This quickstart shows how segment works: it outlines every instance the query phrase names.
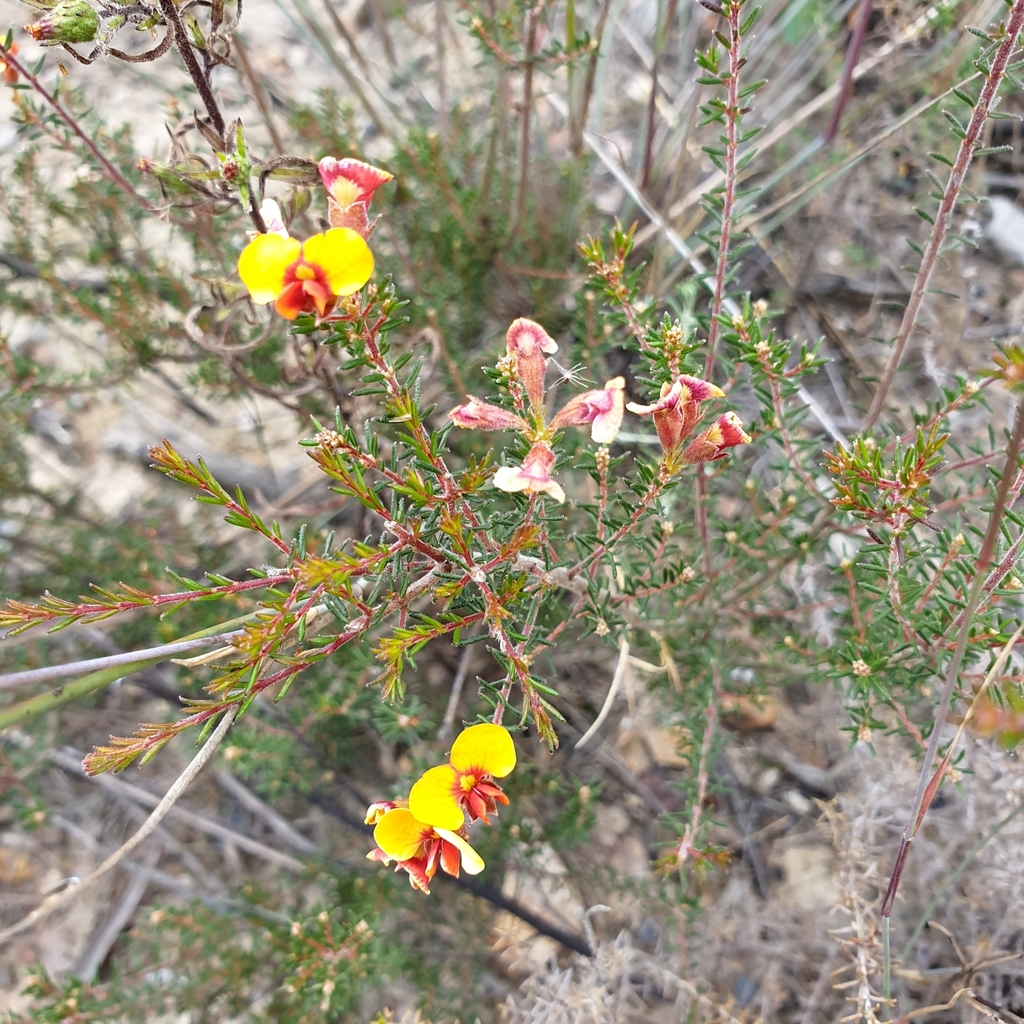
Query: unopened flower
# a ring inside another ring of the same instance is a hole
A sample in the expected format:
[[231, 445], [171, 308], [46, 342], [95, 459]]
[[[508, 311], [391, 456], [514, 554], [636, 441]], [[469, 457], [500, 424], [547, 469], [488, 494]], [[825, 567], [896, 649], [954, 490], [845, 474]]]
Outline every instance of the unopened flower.
[[687, 375], [681, 375], [672, 383], [663, 383], [659, 400], [652, 405], [642, 406], [636, 403], [629, 403], [626, 408], [638, 415], [652, 415], [664, 452], [674, 452], [701, 419], [700, 404], [713, 397], [723, 397], [724, 393], [712, 383]]
[[369, 805], [363, 822], [368, 825], [376, 825], [383, 817], [388, 812], [401, 806], [398, 802], [390, 801], [377, 801]]
[[288, 233], [279, 204], [271, 198], [265, 198], [260, 207], [260, 213], [266, 227], [267, 234], [275, 234], [285, 239], [289, 237]]
[[534, 409], [540, 410], [543, 406], [544, 390], [544, 378], [546, 367], [545, 354], [551, 355], [558, 350], [557, 343], [550, 337], [542, 326], [531, 320], [524, 318], [519, 318], [510, 325], [506, 337], [508, 355], [515, 357], [517, 374], [524, 387]]
[[393, 179], [393, 174], [353, 158], [338, 159], [331, 157], [323, 157], [318, 166], [321, 178], [328, 193], [329, 219], [332, 227], [348, 227], [366, 238], [370, 230], [368, 211], [373, 194], [377, 188]]
[[488, 815], [495, 814], [497, 803], [508, 804], [508, 799], [493, 779], [506, 777], [516, 766], [516, 751], [511, 735], [502, 726], [485, 723], [468, 727], [456, 739], [452, 747], [448, 763], [428, 770], [412, 788], [409, 799], [410, 810], [415, 817], [439, 829], [457, 829], [463, 826], [467, 813], [471, 819], [488, 820]]
[[871, 675], [872, 671], [870, 666], [862, 659], [857, 658], [852, 662], [851, 667], [854, 675], [860, 678], [864, 678]]
[[53, 44], [86, 43], [96, 39], [100, 24], [99, 16], [94, 8], [85, 0], [64, 0], [51, 7], [39, 21], [25, 27], [35, 40]]
[[559, 503], [564, 502], [565, 494], [560, 485], [551, 478], [555, 463], [555, 454], [546, 442], [541, 441], [535, 443], [527, 454], [521, 467], [500, 467], [493, 477], [494, 486], [506, 492], [546, 493]]
[[463, 836], [452, 830], [434, 827], [419, 821], [407, 808], [397, 808], [387, 812], [377, 823], [373, 833], [377, 848], [367, 855], [368, 859], [376, 860], [386, 865], [396, 860], [396, 870], [405, 870], [409, 875], [411, 886], [429, 894], [429, 883], [439, 867], [448, 874], [458, 878], [461, 868], [469, 874], [479, 874], [485, 866], [482, 859]]
[[579, 426], [591, 423], [591, 439], [600, 444], [611, 444], [618, 432], [624, 415], [624, 396], [625, 380], [620, 375], [606, 383], [604, 389], [588, 391], [571, 399], [555, 416], [550, 423], [550, 428], [557, 429], [567, 426]]
[[529, 426], [521, 417], [510, 411], [483, 401], [473, 396], [468, 396], [468, 402], [451, 410], [448, 414], [449, 418], [458, 426], [463, 428], [489, 430], [526, 430]]
[[362, 237], [349, 228], [336, 228], [316, 235], [301, 243], [296, 239], [269, 232], [258, 236], [247, 245], [239, 259], [239, 273], [254, 302], [261, 304], [273, 302], [278, 313], [286, 319], [293, 319], [303, 312], [315, 312], [322, 318], [332, 310], [338, 297], [351, 295], [366, 284], [374, 269], [373, 255]]
[[751, 443], [751, 438], [744, 430], [741, 422], [735, 412], [728, 412], [719, 417], [715, 424], [703, 432], [689, 444], [683, 453], [684, 460], [689, 464], [703, 463], [716, 460], [724, 457], [728, 448], [738, 445]]

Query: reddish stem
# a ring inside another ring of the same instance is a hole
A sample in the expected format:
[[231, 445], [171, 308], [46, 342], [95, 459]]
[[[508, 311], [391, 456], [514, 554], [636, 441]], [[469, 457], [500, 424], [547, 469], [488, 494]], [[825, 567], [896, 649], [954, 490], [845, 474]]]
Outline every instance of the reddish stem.
[[110, 179], [149, 212], [151, 208], [147, 200], [135, 190], [133, 186], [102, 152], [94, 141], [88, 137], [74, 118], [59, 102], [19, 60], [10, 50], [6, 50], [0, 45], [3, 63], [17, 71], [31, 86], [48, 103], [72, 133], [76, 135], [97, 161]]
[[895, 343], [861, 430], [869, 431], [877, 421], [901, 361], [948, 229], [950, 220], [976, 148], [982, 136], [985, 123], [994, 103], [1024, 21], [1024, 0], [1016, 0], [1011, 10], [1004, 37], [998, 46], [978, 100], [974, 107], [946, 186]]

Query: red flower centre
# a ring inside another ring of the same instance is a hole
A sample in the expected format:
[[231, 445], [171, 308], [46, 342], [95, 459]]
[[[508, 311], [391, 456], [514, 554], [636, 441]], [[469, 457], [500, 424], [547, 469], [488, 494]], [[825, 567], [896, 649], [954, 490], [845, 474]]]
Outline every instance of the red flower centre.
[[454, 796], [466, 814], [472, 819], [480, 819], [489, 824], [489, 815], [497, 813], [497, 803], [508, 804], [508, 799], [500, 788], [480, 767], [458, 772]]
[[322, 318], [333, 306], [335, 299], [328, 282], [326, 272], [320, 267], [306, 262], [300, 258], [285, 271], [283, 289], [275, 304], [278, 313], [288, 319], [293, 319], [301, 312], [317, 313]]

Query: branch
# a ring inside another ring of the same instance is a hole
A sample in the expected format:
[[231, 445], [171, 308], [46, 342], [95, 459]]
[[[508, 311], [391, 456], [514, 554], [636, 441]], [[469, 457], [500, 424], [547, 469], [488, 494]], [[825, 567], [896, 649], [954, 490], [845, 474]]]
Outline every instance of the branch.
[[244, 629], [231, 632], [223, 632], [204, 637], [176, 642], [131, 652], [33, 669], [0, 676], [0, 690], [78, 675], [84, 672], [92, 672], [115, 667], [136, 665], [140, 662], [151, 662], [154, 658], [165, 660], [171, 656], [211, 645], [245, 635]]
[[947, 234], [950, 220], [975, 150], [982, 136], [985, 122], [996, 101], [997, 94], [1024, 21], [1024, 0], [1015, 0], [1005, 34], [997, 49], [969, 123], [962, 138], [956, 160], [951, 169], [945, 190], [893, 348], [862, 428], [864, 432], [869, 431], [878, 419], [898, 368], [911, 333], [916, 325], [916, 318], [942, 246]]
[[210, 759], [225, 736], [237, 713], [237, 708], [231, 708], [226, 712], [207, 741], [136, 833], [112, 854], [95, 870], [79, 883], [49, 897], [38, 908], [14, 925], [0, 932], [0, 945], [23, 933], [55, 911], [71, 903], [78, 894], [107, 874], [148, 837], [157, 827], [196, 776]]
[[[934, 722], [919, 777], [910, 812], [903, 830], [899, 849], [881, 909], [881, 918], [889, 919], [910, 847], [926, 810], [925, 799], [929, 780], [965, 652], [972, 624], [983, 593], [986, 575], [998, 537], [1011, 486], [1017, 475], [1021, 445], [1024, 440], [1024, 394], [1016, 404], [1014, 429], [1006, 453], [1006, 458], [984, 540], [978, 557], [972, 589], [964, 611], [955, 650], [947, 671], [945, 682], [934, 716]], [[1024, 0], [1018, 0], [1013, 10], [1024, 20]]]
[[159, 0], [159, 8], [170, 30], [174, 36], [174, 42], [202, 99], [213, 126], [223, 145], [226, 129], [224, 119], [212, 91], [209, 80], [198, 62], [173, 0]]
[[59, 102], [19, 60], [12, 51], [5, 49], [0, 45], [3, 63], [18, 72], [31, 86], [52, 108], [72, 133], [77, 136], [100, 165], [111, 180], [148, 211], [152, 209], [149, 203], [108, 159], [93, 140], [88, 137], [74, 118]]

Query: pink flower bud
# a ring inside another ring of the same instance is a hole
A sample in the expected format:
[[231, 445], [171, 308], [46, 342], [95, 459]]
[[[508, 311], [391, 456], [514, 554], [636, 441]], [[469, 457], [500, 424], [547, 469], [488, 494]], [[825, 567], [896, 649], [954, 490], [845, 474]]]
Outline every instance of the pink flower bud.
[[537, 409], [542, 408], [544, 395], [544, 377], [546, 369], [545, 354], [552, 354], [558, 350], [557, 343], [550, 337], [542, 326], [531, 320], [524, 318], [519, 318], [510, 325], [506, 337], [508, 354], [515, 357], [517, 373], [526, 391], [532, 405]]
[[544, 442], [537, 442], [532, 446], [521, 467], [502, 467], [498, 469], [493, 478], [494, 485], [499, 489], [509, 492], [546, 493], [559, 503], [565, 500], [564, 490], [550, 477], [555, 463], [554, 451]]
[[448, 417], [460, 428], [488, 430], [526, 430], [529, 426], [522, 418], [510, 411], [489, 403], [484, 402], [473, 396], [468, 396], [468, 403], [450, 410]]
[[318, 165], [321, 178], [329, 194], [328, 207], [329, 219], [332, 227], [345, 227], [354, 230], [365, 238], [370, 232], [368, 209], [373, 195], [377, 188], [393, 179], [393, 174], [352, 158], [337, 159], [332, 157], [324, 157]]
[[357, 202], [362, 203], [368, 208], [374, 193], [380, 186], [392, 180], [394, 176], [388, 172], [353, 158], [338, 159], [331, 157], [323, 157], [318, 166], [322, 181], [332, 200], [343, 208]]
[[284, 238], [288, 238], [289, 234], [283, 220], [283, 216], [279, 204], [271, 198], [265, 198], [260, 207], [260, 213], [264, 221], [267, 233], [277, 234]]
[[591, 439], [600, 444], [611, 444], [618, 432], [624, 413], [624, 395], [625, 379], [620, 376], [608, 381], [603, 390], [593, 390], [574, 397], [555, 415], [550, 425], [554, 430], [567, 426], [579, 426], [592, 423]]
[[714, 397], [723, 397], [724, 393], [712, 383], [687, 375], [680, 375], [673, 384], [663, 383], [659, 400], [648, 407], [629, 402], [626, 408], [639, 415], [652, 415], [664, 452], [674, 451], [687, 437], [701, 418], [700, 403]]
[[727, 412], [689, 444], [682, 454], [684, 459], [689, 465], [717, 460], [724, 457], [728, 448], [751, 442], [751, 438], [744, 430], [741, 422], [735, 412]]

